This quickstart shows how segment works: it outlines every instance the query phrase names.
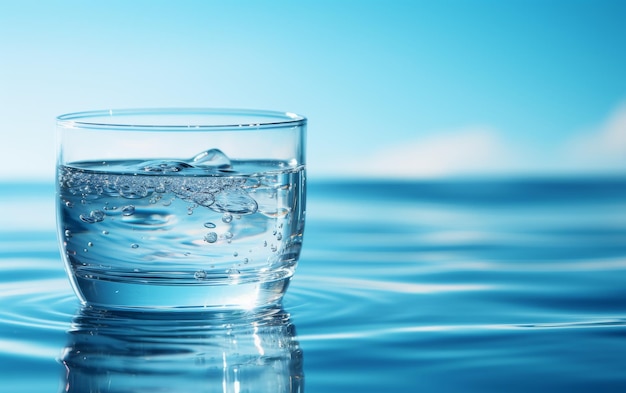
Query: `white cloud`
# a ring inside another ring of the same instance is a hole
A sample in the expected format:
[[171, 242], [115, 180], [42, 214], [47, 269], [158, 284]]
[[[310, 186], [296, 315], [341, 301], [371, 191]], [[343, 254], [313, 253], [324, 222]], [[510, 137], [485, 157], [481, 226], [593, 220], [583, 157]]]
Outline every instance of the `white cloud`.
[[626, 102], [620, 105], [608, 118], [604, 123], [594, 129], [580, 133], [565, 143], [563, 152], [565, 161], [579, 170], [600, 171], [620, 171], [626, 175]]
[[455, 174], [461, 174], [485, 172], [492, 172], [499, 163], [510, 161], [508, 156], [507, 149], [496, 131], [485, 127], [471, 127], [473, 128], [438, 133], [434, 135], [422, 138], [418, 138], [382, 148], [364, 160], [346, 165], [351, 175], [358, 175], [378, 177], [436, 177]]
[[472, 175], [539, 175], [617, 173], [626, 174], [626, 102], [615, 109], [602, 124], [585, 131], [573, 134], [556, 145], [541, 148], [540, 140], [533, 146], [525, 146], [506, 138], [506, 133], [486, 126], [474, 127], [440, 132], [424, 137], [405, 140], [377, 148], [374, 153], [367, 156], [345, 157], [340, 166], [344, 169], [343, 175], [359, 177], [400, 178], [421, 178]]

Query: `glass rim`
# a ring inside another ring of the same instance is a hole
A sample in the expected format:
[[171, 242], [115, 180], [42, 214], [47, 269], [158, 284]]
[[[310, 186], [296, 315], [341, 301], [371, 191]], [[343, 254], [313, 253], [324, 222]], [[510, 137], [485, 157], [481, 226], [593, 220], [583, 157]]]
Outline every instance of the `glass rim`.
[[[57, 126], [65, 128], [146, 131], [174, 131], [245, 130], [272, 129], [290, 127], [305, 126], [307, 121], [306, 117], [290, 112], [250, 109], [226, 108], [207, 108], [134, 108], [85, 111], [68, 113], [56, 117]], [[172, 119], [177, 118], [179, 122], [168, 121], [167, 118]], [[186, 122], [180, 122], [186, 118], [190, 120]], [[140, 122], [136, 119], [145, 119]], [[223, 121], [217, 121], [221, 117]]]

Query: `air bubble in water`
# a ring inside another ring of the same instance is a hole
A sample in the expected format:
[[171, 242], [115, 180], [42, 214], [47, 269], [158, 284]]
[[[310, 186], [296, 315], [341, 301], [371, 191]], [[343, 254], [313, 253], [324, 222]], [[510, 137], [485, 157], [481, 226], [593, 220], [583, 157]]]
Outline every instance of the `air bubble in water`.
[[207, 207], [211, 206], [214, 202], [214, 195], [210, 193], [201, 192], [194, 194], [190, 197], [194, 202], [200, 205]]
[[237, 257], [239, 255], [238, 252], [234, 252], [233, 255], [235, 257]]
[[109, 233], [109, 231], [105, 230], [103, 230], [102, 233], [104, 235], [108, 235]]
[[224, 215], [222, 217], [222, 221], [225, 223], [229, 223], [231, 222], [233, 218], [232, 214], [228, 213], [224, 213]]
[[251, 214], [256, 212], [258, 208], [258, 203], [243, 190], [239, 189], [225, 189], [215, 195], [215, 201], [211, 208], [216, 211], [224, 213], [243, 214]]
[[216, 227], [216, 225], [214, 223], [210, 222], [205, 222], [204, 225], [204, 227], [209, 228], [211, 229]]
[[105, 215], [102, 211], [98, 210], [92, 210], [88, 216], [82, 214], [79, 216], [80, 220], [86, 223], [91, 223], [100, 222], [104, 220]]
[[71, 238], [72, 236], [72, 234], [70, 230], [68, 229], [67, 231], [66, 229], [64, 233], [66, 238]]
[[131, 248], [135, 249], [139, 248], [139, 245], [135, 243], [132, 243], [131, 246]]
[[206, 278], [207, 277], [207, 273], [203, 270], [199, 270], [194, 273], [194, 278], [198, 280], [202, 280]]
[[229, 278], [238, 278], [239, 274], [240, 276], [240, 271], [234, 268], [230, 268], [226, 270], [226, 272], [229, 276]]
[[278, 232], [280, 233], [277, 233], [276, 238], [278, 241], [282, 240], [282, 233]]
[[93, 242], [88, 242], [88, 244], [86, 244], [90, 247], [93, 247], [94, 243], [93, 245]]
[[149, 192], [145, 186], [141, 185], [137, 185], [133, 187], [129, 185], [122, 185], [118, 190], [119, 194], [123, 197], [127, 199], [138, 199], [143, 198], [147, 196]]
[[124, 216], [130, 216], [134, 214], [135, 212], [135, 207], [132, 205], [127, 205], [129, 206], [124, 206], [121, 211]]
[[204, 240], [209, 243], [214, 243], [217, 241], [218, 237], [217, 233], [213, 232], [209, 232], [204, 236]]
[[159, 183], [155, 188], [155, 192], [160, 193], [165, 193], [166, 189], [165, 185], [161, 183]]
[[233, 168], [230, 160], [221, 150], [217, 149], [209, 149], [211, 150], [204, 151], [198, 154], [191, 159], [191, 163], [195, 168], [200, 168], [226, 170]]

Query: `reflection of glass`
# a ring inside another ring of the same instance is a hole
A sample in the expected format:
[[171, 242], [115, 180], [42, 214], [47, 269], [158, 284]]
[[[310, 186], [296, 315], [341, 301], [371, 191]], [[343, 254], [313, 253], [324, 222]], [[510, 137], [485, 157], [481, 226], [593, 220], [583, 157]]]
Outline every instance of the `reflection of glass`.
[[287, 314], [278, 306], [255, 314], [243, 313], [150, 313], [114, 312], [84, 307], [75, 317], [61, 361], [66, 370], [62, 391], [76, 393], [103, 392], [199, 392], [303, 392], [302, 352], [295, 336], [295, 328]]

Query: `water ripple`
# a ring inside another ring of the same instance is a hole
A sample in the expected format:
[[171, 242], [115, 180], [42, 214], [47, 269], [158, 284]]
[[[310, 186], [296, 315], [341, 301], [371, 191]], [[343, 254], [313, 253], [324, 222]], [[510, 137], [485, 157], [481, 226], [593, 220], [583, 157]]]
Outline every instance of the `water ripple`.
[[51, 260], [26, 259], [17, 264], [7, 263], [2, 266], [3, 273], [15, 278], [11, 281], [0, 282], [0, 297], [3, 307], [0, 311], [0, 326], [5, 329], [17, 326], [30, 328], [39, 331], [48, 331], [52, 330], [65, 331], [73, 314], [78, 306], [78, 302], [70, 287], [64, 271], [60, 268], [60, 261], [53, 261], [59, 264], [54, 269]]

